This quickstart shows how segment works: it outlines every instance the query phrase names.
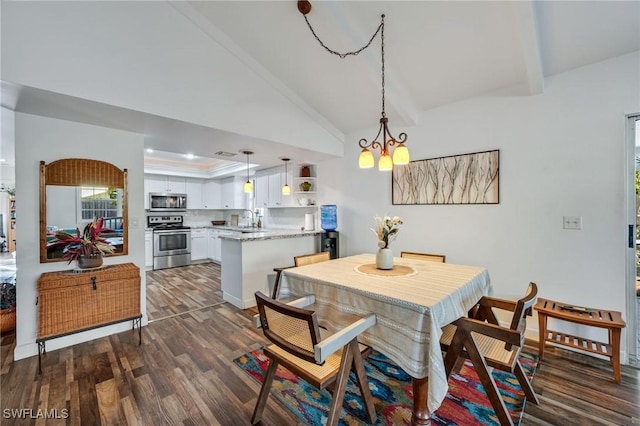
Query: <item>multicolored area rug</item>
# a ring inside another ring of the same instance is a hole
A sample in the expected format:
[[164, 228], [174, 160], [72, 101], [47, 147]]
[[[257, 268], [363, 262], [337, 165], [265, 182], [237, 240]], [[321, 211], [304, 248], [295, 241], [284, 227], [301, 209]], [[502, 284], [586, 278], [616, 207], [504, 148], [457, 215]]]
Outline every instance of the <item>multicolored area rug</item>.
[[[375, 351], [365, 360], [365, 367], [378, 417], [376, 425], [410, 425], [413, 398], [411, 377], [380, 352]], [[432, 425], [500, 425], [471, 362], [467, 360], [459, 373], [452, 373], [449, 379], [449, 393], [439, 409], [432, 416]], [[331, 402], [331, 394], [326, 391], [320, 391], [283, 367], [279, 365], [271, 390], [270, 399], [274, 396], [298, 417], [306, 425], [320, 425], [325, 423]], [[494, 370], [493, 375], [502, 396], [515, 424], [519, 424], [524, 410], [525, 397], [515, 376], [508, 373]], [[365, 425], [367, 417], [352, 371], [343, 405], [340, 425]], [[260, 348], [238, 358], [233, 361], [261, 384], [268, 365], [269, 361]], [[531, 379], [539, 362], [537, 355], [522, 352], [520, 361], [526, 373]]]

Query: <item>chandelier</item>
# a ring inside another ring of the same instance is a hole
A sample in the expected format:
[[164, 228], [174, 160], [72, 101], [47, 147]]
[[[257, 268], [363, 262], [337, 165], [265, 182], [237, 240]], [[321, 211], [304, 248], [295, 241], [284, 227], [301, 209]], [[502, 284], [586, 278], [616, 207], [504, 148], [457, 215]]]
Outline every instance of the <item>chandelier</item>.
[[[382, 107], [379, 130], [372, 142], [368, 142], [366, 138], [359, 139], [359, 145], [362, 150], [359, 156], [358, 162], [359, 168], [373, 168], [375, 161], [373, 152], [379, 151], [380, 158], [378, 162], [378, 169], [381, 171], [391, 171], [394, 165], [405, 165], [409, 163], [410, 159], [409, 151], [405, 145], [407, 138], [407, 134], [403, 132], [398, 135], [398, 138], [393, 137], [388, 127], [388, 119], [385, 112], [385, 81], [384, 40], [384, 22], [385, 14], [382, 15], [380, 24], [366, 45], [355, 51], [341, 53], [333, 50], [328, 47], [322, 42], [313, 29], [306, 15], [311, 11], [311, 4], [305, 0], [300, 0], [298, 3], [298, 10], [302, 13], [309, 28], [316, 39], [325, 50], [342, 58], [350, 55], [354, 56], [358, 54], [369, 46], [379, 32], [381, 36], [381, 103]], [[391, 147], [395, 147], [392, 156], [391, 154]]]

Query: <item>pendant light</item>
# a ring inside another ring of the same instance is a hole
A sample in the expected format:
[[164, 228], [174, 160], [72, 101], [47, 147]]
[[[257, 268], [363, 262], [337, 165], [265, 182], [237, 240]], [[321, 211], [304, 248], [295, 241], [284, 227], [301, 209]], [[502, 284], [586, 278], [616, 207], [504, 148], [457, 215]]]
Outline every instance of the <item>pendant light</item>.
[[291, 194], [291, 190], [289, 185], [287, 181], [288, 177], [287, 168], [287, 164], [290, 159], [288, 158], [282, 158], [282, 159], [285, 163], [285, 182], [282, 188], [282, 195], [289, 195]]
[[[394, 165], [405, 165], [409, 163], [410, 159], [409, 152], [405, 144], [407, 138], [407, 134], [403, 132], [398, 135], [398, 138], [393, 137], [388, 128], [388, 119], [385, 112], [385, 61], [384, 38], [385, 14], [381, 15], [381, 21], [378, 27], [369, 40], [367, 44], [356, 50], [342, 53], [331, 49], [322, 42], [311, 25], [307, 17], [312, 8], [310, 2], [306, 0], [299, 0], [297, 4], [299, 12], [303, 15], [306, 22], [312, 34], [323, 48], [332, 54], [344, 58], [348, 56], [355, 56], [370, 46], [375, 37], [380, 33], [381, 43], [381, 92], [382, 108], [379, 131], [373, 141], [369, 142], [364, 138], [360, 139], [359, 145], [362, 149], [358, 161], [359, 168], [373, 168], [375, 164], [373, 151], [380, 151], [380, 157], [377, 168], [381, 171], [388, 171], [392, 170]], [[395, 147], [392, 156], [391, 154], [391, 147]]]
[[245, 183], [243, 187], [243, 192], [246, 193], [253, 193], [253, 185], [249, 178], [249, 156], [253, 154], [253, 153], [254, 152], [246, 150], [242, 152], [247, 156], [247, 180]]
[[[362, 150], [358, 159], [359, 168], [371, 168], [375, 165], [372, 150], [380, 149], [380, 157], [377, 168], [381, 171], [391, 171], [394, 165], [405, 165], [409, 163], [410, 159], [409, 152], [405, 144], [407, 137], [406, 133], [400, 133], [397, 139], [392, 136], [388, 128], [388, 119], [385, 112], [385, 72], [384, 49], [384, 19], [385, 15], [382, 15], [382, 20], [380, 29], [381, 39], [381, 57], [382, 61], [381, 74], [382, 78], [381, 91], [382, 108], [379, 131], [373, 141], [369, 143], [365, 138], [360, 139], [359, 145]], [[389, 154], [392, 146], [396, 146], [393, 153], [393, 157]], [[380, 141], [377, 139], [381, 137]]]

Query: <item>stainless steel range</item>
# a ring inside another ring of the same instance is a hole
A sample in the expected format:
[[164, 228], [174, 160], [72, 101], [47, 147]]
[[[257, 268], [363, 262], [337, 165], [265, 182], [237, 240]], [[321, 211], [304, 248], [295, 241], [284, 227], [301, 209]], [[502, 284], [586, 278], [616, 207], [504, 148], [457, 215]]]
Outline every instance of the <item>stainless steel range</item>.
[[154, 270], [190, 265], [191, 261], [191, 234], [190, 227], [183, 225], [183, 216], [169, 215], [171, 216], [148, 216], [148, 226], [153, 229], [153, 253], [154, 257], [153, 266]]

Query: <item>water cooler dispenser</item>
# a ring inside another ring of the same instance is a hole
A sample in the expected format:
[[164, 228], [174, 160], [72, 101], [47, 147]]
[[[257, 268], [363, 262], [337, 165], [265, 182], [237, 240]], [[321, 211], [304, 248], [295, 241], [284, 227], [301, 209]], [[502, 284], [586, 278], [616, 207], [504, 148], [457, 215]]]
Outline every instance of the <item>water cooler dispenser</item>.
[[339, 231], [329, 231], [321, 234], [321, 252], [330, 252], [330, 258], [335, 259], [339, 257]]
[[329, 252], [331, 260], [339, 257], [339, 233], [337, 230], [337, 205], [321, 205], [321, 228], [325, 231], [321, 236], [321, 246], [320, 248], [322, 252]]

